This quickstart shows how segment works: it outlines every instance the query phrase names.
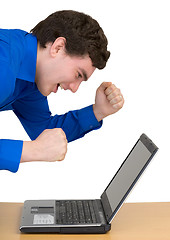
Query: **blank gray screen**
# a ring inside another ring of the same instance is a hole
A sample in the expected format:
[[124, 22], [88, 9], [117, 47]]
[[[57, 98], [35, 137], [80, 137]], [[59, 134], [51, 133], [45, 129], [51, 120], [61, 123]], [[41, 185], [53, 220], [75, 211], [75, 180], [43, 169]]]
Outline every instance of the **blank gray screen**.
[[150, 158], [151, 154], [149, 151], [140, 140], [139, 140], [137, 144], [120, 169], [117, 174], [114, 178], [109, 186], [106, 190], [106, 194], [108, 198], [112, 210], [113, 212], [127, 192], [129, 188], [132, 184], [144, 166], [148, 160]]

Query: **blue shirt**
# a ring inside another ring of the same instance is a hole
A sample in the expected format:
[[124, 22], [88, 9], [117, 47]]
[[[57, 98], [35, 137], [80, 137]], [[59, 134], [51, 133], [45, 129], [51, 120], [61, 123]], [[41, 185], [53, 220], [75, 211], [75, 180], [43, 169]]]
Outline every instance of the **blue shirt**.
[[[65, 114], [52, 116], [48, 104], [47, 98], [40, 93], [35, 83], [36, 64], [37, 52], [37, 38], [31, 34], [24, 31], [15, 29], [11, 30], [4, 29], [0, 29], [0, 111], [9, 110], [13, 110], [31, 139], [32, 140], [36, 139], [40, 133], [46, 129], [58, 128], [62, 128], [66, 135], [69, 142], [82, 137], [92, 130], [100, 128], [103, 122], [98, 122], [94, 115], [92, 105], [82, 109], [74, 111], [71, 111]], [[19, 140], [5, 139], [0, 139], [0, 170], [8, 170], [15, 173], [18, 169], [22, 153], [23, 141]]]

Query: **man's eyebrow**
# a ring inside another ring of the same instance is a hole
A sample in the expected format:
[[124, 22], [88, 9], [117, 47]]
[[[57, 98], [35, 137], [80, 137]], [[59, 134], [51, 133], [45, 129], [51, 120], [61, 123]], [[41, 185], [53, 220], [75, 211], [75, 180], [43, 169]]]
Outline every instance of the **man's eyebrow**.
[[81, 73], [82, 72], [84, 79], [84, 81], [87, 81], [88, 79], [86, 72], [84, 69], [80, 68]]

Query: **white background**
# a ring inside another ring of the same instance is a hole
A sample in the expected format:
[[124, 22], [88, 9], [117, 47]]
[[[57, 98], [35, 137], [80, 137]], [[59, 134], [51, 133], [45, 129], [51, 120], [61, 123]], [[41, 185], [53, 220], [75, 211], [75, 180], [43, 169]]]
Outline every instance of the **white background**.
[[[71, 9], [81, 11], [90, 15], [100, 23], [108, 39], [111, 56], [105, 69], [95, 72], [88, 82], [82, 84], [78, 92], [74, 94], [67, 91], [60, 91], [56, 94], [50, 95], [49, 100], [50, 108], [53, 114], [60, 114], [70, 110], [82, 108], [93, 103], [97, 87], [104, 81], [113, 81], [121, 90], [125, 99], [125, 105], [120, 112], [105, 119], [103, 126], [100, 130], [91, 132], [82, 139], [69, 143], [67, 156], [63, 162], [47, 163], [27, 163], [21, 164], [16, 174], [6, 171], [0, 171], [0, 201], [8, 201], [21, 202], [27, 199], [84, 198], [99, 198], [101, 194], [137, 140], [141, 133], [146, 133], [155, 143], [159, 147], [159, 151], [152, 162], [127, 200], [128, 202], [161, 201], [170, 201], [170, 165], [169, 142], [170, 126], [169, 101], [170, 59], [170, 2], [163, 0], [124, 1], [120, 0], [112, 1], [95, 0], [91, 1], [69, 0], [59, 1], [55, 0], [41, 1], [6, 0], [1, 4], [0, 13], [0, 28], [18, 28], [29, 31], [40, 21], [56, 10]], [[12, 111], [0, 112], [0, 138], [30, 140]]]

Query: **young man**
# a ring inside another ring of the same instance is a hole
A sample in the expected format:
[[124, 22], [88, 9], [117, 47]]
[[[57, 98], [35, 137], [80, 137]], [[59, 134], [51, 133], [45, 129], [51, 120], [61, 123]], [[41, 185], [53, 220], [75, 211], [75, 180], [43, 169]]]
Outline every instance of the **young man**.
[[103, 118], [118, 111], [123, 106], [124, 100], [120, 90], [110, 82], [105, 82], [97, 89], [95, 103], [83, 109], [69, 112], [63, 115], [58, 115], [52, 116], [48, 106], [47, 97], [51, 92], [57, 92], [59, 86], [65, 90], [69, 90], [75, 93], [78, 89], [82, 81], [87, 81], [94, 72], [96, 68], [100, 69], [104, 68], [111, 52], [107, 51], [107, 40], [101, 28], [97, 22], [89, 16], [75, 11], [60, 11], [52, 14], [32, 29], [30, 33], [19, 30], [12, 30], [0, 29], [0, 111], [7, 110], [12, 110], [19, 119], [32, 141], [28, 141], [24, 142], [19, 140], [0, 139], [0, 169], [8, 170], [12, 172], [17, 172], [20, 162], [35, 161], [57, 161], [64, 159], [67, 151], [67, 141], [69, 142], [82, 137], [87, 133], [93, 130], [101, 127]]

